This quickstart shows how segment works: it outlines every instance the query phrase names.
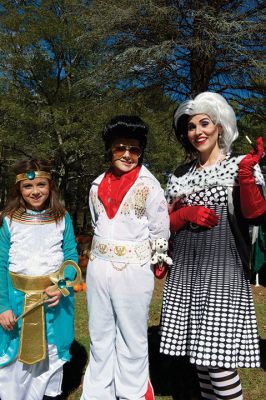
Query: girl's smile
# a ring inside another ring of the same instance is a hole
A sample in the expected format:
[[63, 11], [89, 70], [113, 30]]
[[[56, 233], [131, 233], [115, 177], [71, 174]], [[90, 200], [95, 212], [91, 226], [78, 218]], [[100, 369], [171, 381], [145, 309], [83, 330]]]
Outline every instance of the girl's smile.
[[26, 204], [26, 207], [30, 209], [39, 211], [44, 209], [45, 207], [46, 200], [49, 198], [50, 192], [49, 180], [46, 178], [36, 178], [32, 180], [24, 180], [20, 182], [20, 188], [21, 194]]

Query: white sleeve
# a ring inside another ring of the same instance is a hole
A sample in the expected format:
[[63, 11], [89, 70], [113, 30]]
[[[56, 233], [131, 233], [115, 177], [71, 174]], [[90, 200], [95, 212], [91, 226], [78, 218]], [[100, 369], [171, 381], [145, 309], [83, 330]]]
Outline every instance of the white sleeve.
[[164, 193], [159, 183], [155, 181], [150, 185], [150, 191], [146, 203], [146, 215], [148, 219], [148, 224], [150, 235], [150, 239], [153, 243], [153, 241], [159, 238], [164, 238], [168, 240], [170, 235], [169, 224], [170, 226], [169, 219], [168, 208], [166, 200], [164, 196]]

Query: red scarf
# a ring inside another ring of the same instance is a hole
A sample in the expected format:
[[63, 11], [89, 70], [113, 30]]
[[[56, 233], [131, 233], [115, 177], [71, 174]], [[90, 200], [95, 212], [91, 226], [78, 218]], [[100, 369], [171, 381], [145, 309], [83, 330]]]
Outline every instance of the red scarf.
[[124, 197], [136, 180], [138, 178], [141, 166], [137, 166], [131, 171], [120, 176], [116, 176], [111, 169], [106, 172], [102, 180], [99, 185], [98, 190], [98, 196], [100, 200], [103, 204], [106, 212], [109, 218], [112, 219], [116, 214]]

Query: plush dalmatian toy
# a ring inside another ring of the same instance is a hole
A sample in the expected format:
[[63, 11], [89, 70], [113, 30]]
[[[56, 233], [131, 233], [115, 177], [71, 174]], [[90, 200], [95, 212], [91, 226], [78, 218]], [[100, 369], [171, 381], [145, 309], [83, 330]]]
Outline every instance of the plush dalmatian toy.
[[165, 238], [160, 238], [155, 240], [152, 244], [152, 250], [154, 253], [151, 259], [151, 264], [162, 264], [164, 263], [170, 266], [173, 264], [172, 260], [167, 254], [168, 246], [168, 242]]
[[155, 277], [159, 279], [163, 279], [167, 272], [169, 267], [173, 264], [172, 260], [167, 254], [168, 246], [168, 242], [165, 238], [160, 238], [155, 240], [152, 244], [152, 251], [154, 252], [152, 258], [151, 257], [151, 262], [154, 266], [154, 273]]

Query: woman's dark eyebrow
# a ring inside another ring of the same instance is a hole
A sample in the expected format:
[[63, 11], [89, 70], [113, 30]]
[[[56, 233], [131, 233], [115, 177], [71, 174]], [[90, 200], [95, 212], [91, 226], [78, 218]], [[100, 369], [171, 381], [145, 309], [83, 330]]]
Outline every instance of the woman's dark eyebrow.
[[212, 120], [208, 117], [205, 117], [199, 120], [199, 122], [201, 122], [205, 120], [211, 121], [209, 120]]

